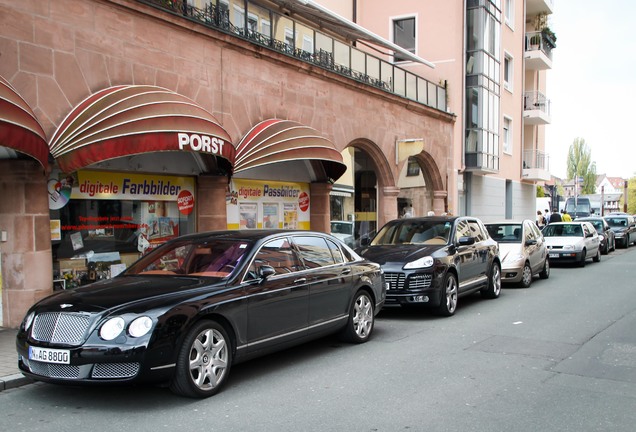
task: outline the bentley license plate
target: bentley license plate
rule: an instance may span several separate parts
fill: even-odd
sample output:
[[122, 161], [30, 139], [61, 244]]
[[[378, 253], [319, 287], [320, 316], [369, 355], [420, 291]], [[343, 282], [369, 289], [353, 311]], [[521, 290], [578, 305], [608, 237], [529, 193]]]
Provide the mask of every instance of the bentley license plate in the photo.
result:
[[35, 347], [29, 346], [29, 360], [30, 360], [48, 363], [65, 364], [70, 364], [70, 350], [52, 349]]

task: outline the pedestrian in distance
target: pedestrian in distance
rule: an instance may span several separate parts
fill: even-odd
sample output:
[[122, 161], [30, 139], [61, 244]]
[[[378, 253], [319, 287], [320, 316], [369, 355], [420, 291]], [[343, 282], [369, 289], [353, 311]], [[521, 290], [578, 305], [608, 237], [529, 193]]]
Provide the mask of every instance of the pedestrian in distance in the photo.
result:
[[571, 216], [569, 215], [565, 209], [561, 212], [563, 212], [562, 217], [562, 221], [565, 222], [571, 222], [572, 220]]
[[557, 208], [554, 208], [552, 213], [549, 218], [549, 222], [547, 223], [562, 222], [562, 219], [560, 214], [559, 213]]
[[546, 220], [541, 211], [539, 209], [537, 212], [536, 223], [540, 230], [541, 229], [546, 226]]

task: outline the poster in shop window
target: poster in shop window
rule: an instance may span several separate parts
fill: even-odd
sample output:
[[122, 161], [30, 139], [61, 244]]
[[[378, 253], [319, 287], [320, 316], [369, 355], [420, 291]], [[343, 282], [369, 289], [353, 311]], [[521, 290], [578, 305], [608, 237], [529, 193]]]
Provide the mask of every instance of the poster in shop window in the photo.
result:
[[259, 180], [243, 179], [233, 179], [228, 186], [226, 197], [227, 219], [227, 229], [267, 228], [310, 229], [310, 214], [311, 210], [310, 189], [308, 183]]
[[270, 229], [279, 228], [279, 207], [278, 203], [263, 203], [263, 228]]
[[258, 216], [256, 203], [242, 203], [239, 205], [240, 223], [240, 229], [253, 229], [257, 227], [257, 222]]

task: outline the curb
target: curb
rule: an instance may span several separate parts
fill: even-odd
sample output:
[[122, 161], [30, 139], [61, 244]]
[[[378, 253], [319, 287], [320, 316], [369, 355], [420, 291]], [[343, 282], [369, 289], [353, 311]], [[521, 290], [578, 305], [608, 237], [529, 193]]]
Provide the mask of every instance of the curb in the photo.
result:
[[29, 378], [28, 378], [21, 374], [16, 374], [7, 376], [0, 378], [0, 391], [8, 390], [30, 384], [35, 381]]

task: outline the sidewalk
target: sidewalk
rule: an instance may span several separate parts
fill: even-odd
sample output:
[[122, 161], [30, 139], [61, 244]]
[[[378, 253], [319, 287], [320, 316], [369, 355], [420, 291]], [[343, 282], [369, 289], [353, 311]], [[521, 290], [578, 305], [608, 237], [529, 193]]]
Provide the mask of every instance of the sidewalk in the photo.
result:
[[15, 338], [18, 331], [14, 329], [0, 328], [0, 391], [17, 387], [33, 382], [20, 373], [17, 364], [17, 354], [15, 346]]

